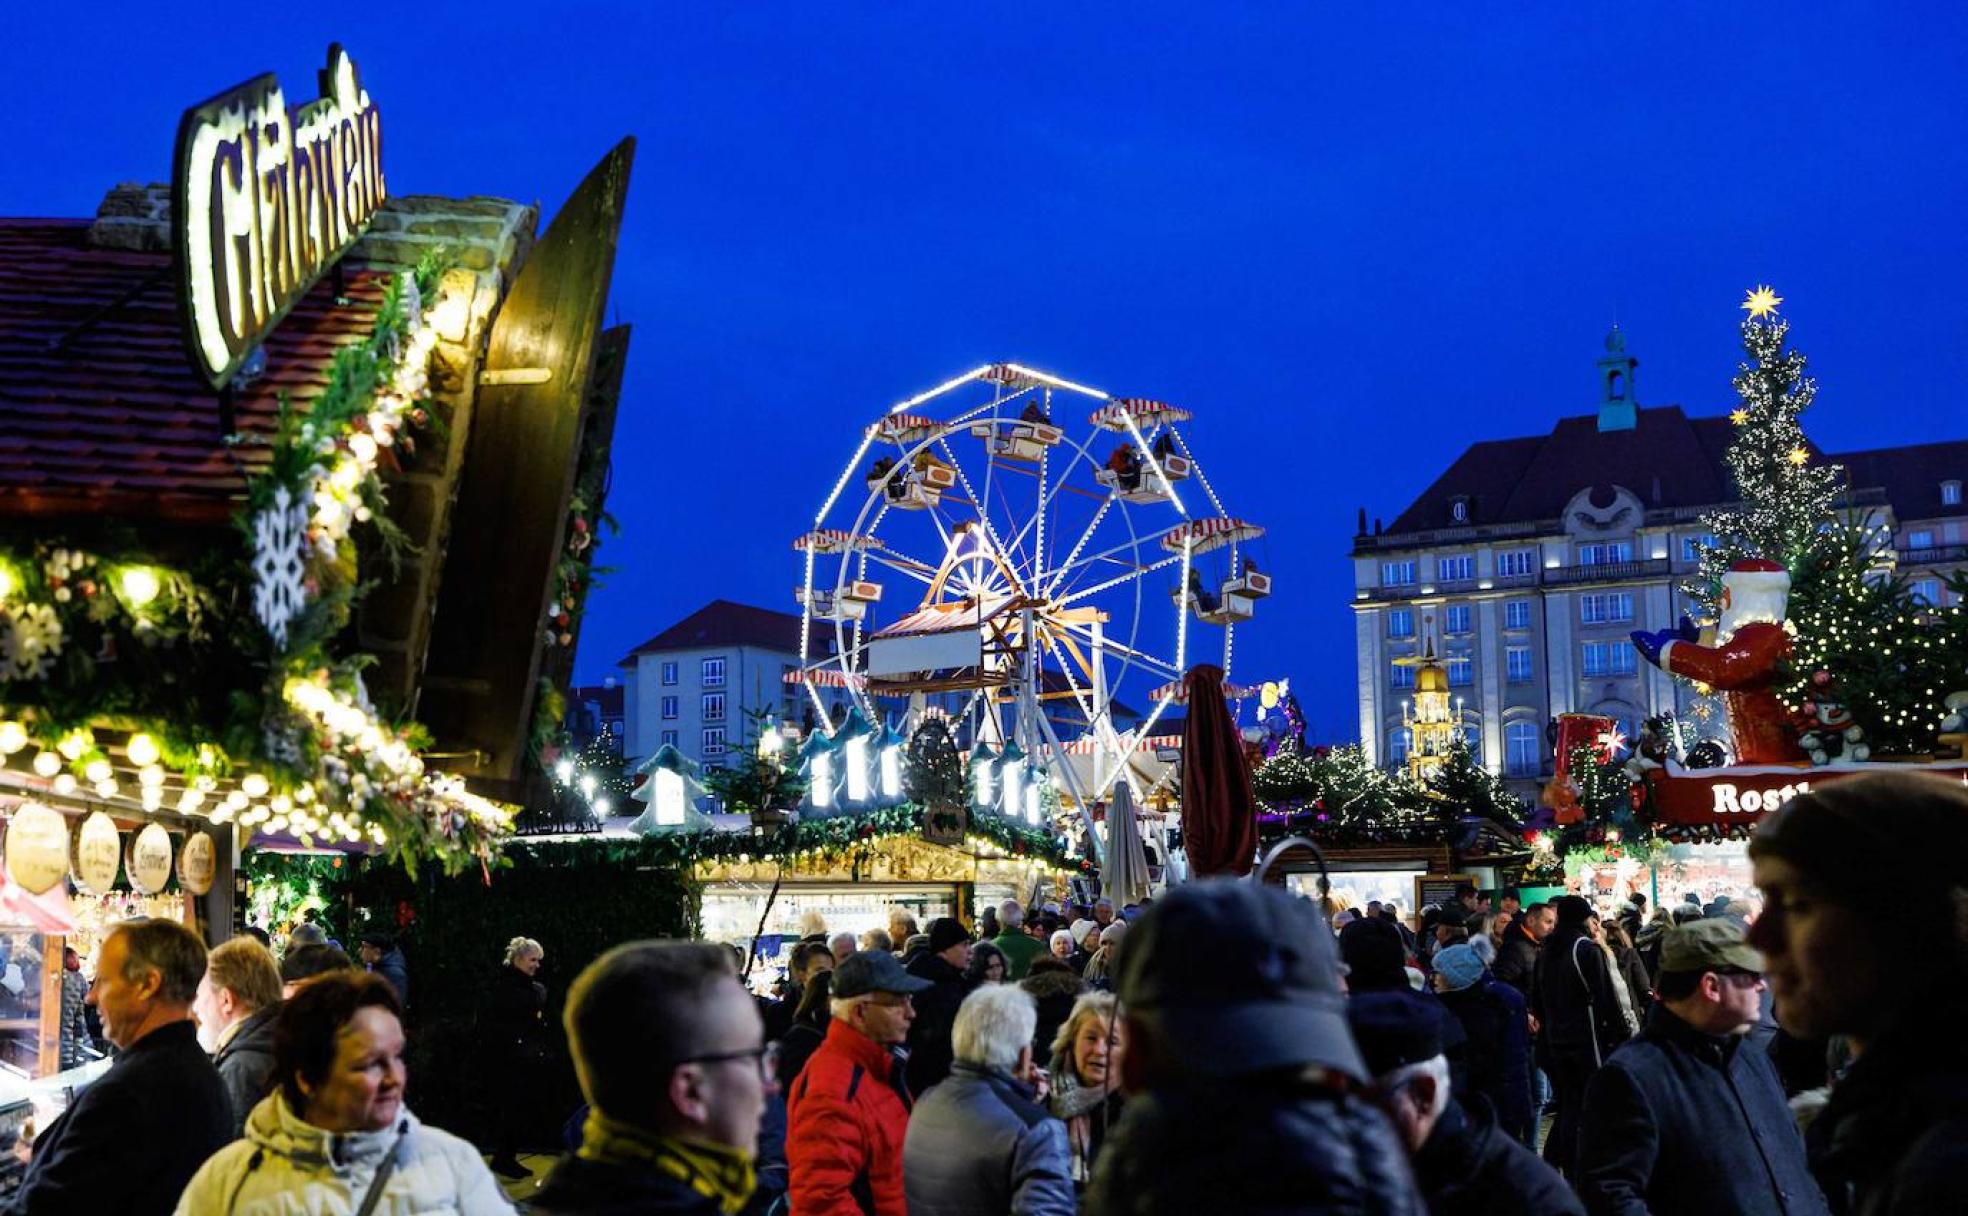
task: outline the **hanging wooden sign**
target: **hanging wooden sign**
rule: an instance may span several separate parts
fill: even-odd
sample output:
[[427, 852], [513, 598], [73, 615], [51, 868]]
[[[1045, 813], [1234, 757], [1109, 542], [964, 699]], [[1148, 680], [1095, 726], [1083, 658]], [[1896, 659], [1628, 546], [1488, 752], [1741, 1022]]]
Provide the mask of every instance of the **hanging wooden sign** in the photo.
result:
[[85, 818], [76, 836], [73, 872], [78, 886], [85, 893], [95, 895], [108, 894], [113, 888], [121, 865], [122, 839], [114, 821], [105, 812], [95, 811]]
[[212, 889], [216, 871], [216, 850], [212, 836], [202, 831], [193, 830], [188, 835], [179, 857], [179, 878], [182, 886], [193, 895], [203, 896]]
[[68, 871], [68, 835], [66, 819], [58, 812], [41, 804], [29, 802], [19, 807], [8, 820], [5, 843], [5, 867], [8, 879], [34, 895], [43, 894], [57, 885]]
[[144, 827], [131, 839], [126, 866], [131, 885], [141, 895], [155, 895], [162, 891], [169, 880], [172, 867], [172, 847], [169, 835], [162, 826], [154, 823]]
[[259, 342], [364, 231], [386, 196], [381, 160], [382, 131], [379, 113], [346, 51], [334, 43], [319, 77], [320, 98], [291, 112], [276, 76], [267, 72], [186, 111], [179, 124], [173, 172], [173, 222], [186, 342], [196, 371], [215, 388], [223, 387]]

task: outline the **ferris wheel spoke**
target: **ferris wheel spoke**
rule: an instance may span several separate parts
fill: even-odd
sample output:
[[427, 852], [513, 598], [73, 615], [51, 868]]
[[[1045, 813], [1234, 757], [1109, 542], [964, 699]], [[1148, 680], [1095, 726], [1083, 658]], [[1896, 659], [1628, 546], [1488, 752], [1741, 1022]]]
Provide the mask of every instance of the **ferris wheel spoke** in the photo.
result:
[[892, 557], [880, 554], [869, 554], [868, 559], [875, 563], [915, 579], [926, 585], [932, 585], [934, 581], [935, 568], [912, 559]]
[[1067, 622], [1062, 624], [1063, 628], [1087, 643], [1090, 647], [1117, 654], [1133, 662], [1138, 662], [1160, 674], [1172, 678], [1180, 677], [1181, 671], [1179, 667], [1150, 653], [1106, 637], [1094, 638], [1088, 626]]
[[1183, 456], [1191, 463], [1192, 470], [1210, 502], [1219, 516], [1226, 517], [1230, 514], [1215, 492], [1204, 471], [1200, 461], [1195, 458], [1180, 431], [1172, 425], [1167, 428], [1174, 439]]
[[1142, 578], [1156, 571], [1180, 562], [1181, 558], [1176, 556], [1163, 559], [1145, 566], [1136, 567], [1126, 573], [1098, 584], [1075, 591], [1057, 601], [1058, 606], [1065, 607], [1084, 600], [1100, 593]]
[[1051, 597], [1057, 595], [1061, 584], [1072, 569], [1079, 556], [1098, 529], [1106, 515], [1118, 500], [1117, 496], [1109, 495], [1100, 505], [1070, 550], [1064, 562], [1053, 569], [1051, 579], [1046, 589], [1046, 596]]
[[[979, 524], [984, 528], [987, 537], [1000, 557], [1005, 559], [1008, 550], [991, 521], [988, 501], [980, 498], [972, 487], [969, 477], [945, 438], [939, 436], [937, 442], [977, 511]], [[1021, 586], [1014, 589], [1022, 596], [1028, 595], [1026, 589]], [[1007, 566], [1008, 571], [1015, 579], [1019, 572]]]

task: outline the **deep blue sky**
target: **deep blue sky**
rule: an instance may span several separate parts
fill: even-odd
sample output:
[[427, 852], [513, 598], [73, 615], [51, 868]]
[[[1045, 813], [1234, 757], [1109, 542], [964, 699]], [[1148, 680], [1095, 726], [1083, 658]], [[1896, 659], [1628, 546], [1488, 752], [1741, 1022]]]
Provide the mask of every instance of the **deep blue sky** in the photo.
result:
[[1545, 16], [1498, 19], [1463, 6], [1328, 6], [1317, 17], [1259, 5], [979, 6], [955, 16], [916, 6], [631, 6], [357, 6], [323, 19], [307, 6], [23, 6], [0, 48], [0, 95], [12, 120], [0, 172], [0, 215], [83, 215], [114, 181], [166, 177], [177, 113], [225, 86], [272, 68], [298, 101], [332, 38], [347, 43], [384, 110], [391, 190], [560, 200], [621, 134], [641, 140], [612, 309], [636, 328], [610, 505], [625, 525], [582, 641], [581, 675], [598, 679], [634, 643], [717, 595], [785, 607], [797, 572], [786, 541], [803, 528], [868, 420], [892, 402], [977, 363], [1012, 358], [1108, 389], [1181, 401], [1198, 413], [1188, 432], [1234, 512], [1266, 524], [1280, 592], [1239, 642], [1240, 677], [1292, 676], [1320, 736], [1353, 733], [1349, 547], [1357, 507], [1391, 518], [1469, 441], [1539, 431], [1594, 402], [1593, 359], [1615, 313], [1640, 360], [1639, 399], [1709, 413], [1728, 409], [1742, 289], [1774, 282], [1822, 387], [1807, 426], [1828, 449], [1960, 437], [1963, 382], [1968, 6], [1938, 4], [1549, 6]]

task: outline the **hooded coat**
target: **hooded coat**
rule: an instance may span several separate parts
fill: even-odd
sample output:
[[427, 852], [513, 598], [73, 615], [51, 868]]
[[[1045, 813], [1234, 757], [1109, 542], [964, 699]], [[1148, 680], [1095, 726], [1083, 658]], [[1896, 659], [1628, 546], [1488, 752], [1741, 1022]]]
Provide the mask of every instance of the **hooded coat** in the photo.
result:
[[384, 1160], [394, 1154], [396, 1162], [376, 1210], [393, 1216], [509, 1216], [514, 1210], [471, 1143], [422, 1123], [405, 1107], [392, 1127], [374, 1131], [335, 1134], [309, 1124], [293, 1112], [282, 1092], [261, 1100], [247, 1120], [245, 1137], [224, 1147], [201, 1166], [178, 1202], [175, 1216], [340, 1216], [357, 1211]]

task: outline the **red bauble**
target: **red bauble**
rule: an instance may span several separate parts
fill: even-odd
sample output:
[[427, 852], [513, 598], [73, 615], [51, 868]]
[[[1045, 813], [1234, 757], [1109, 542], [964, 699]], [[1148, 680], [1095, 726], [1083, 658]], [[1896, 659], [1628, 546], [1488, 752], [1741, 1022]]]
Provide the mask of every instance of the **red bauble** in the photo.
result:
[[1820, 669], [1813, 674], [1812, 679], [1813, 684], [1820, 687], [1824, 687], [1830, 684], [1831, 680], [1831, 676], [1828, 670]]

